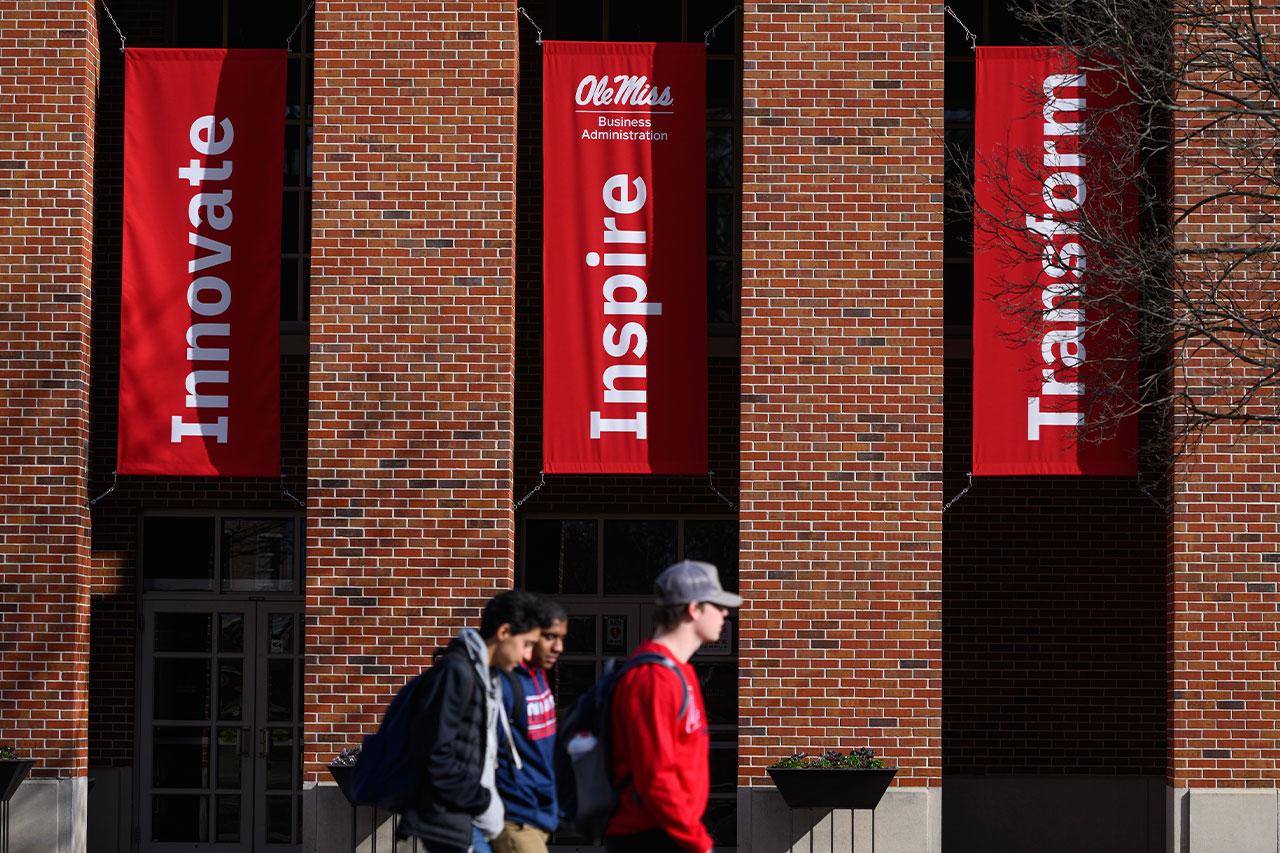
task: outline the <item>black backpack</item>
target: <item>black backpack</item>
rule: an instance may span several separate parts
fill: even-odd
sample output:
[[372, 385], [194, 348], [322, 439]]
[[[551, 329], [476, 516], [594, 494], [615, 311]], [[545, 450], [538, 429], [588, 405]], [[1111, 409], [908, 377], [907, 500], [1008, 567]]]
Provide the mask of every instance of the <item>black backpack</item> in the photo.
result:
[[[394, 811], [402, 811], [411, 804], [418, 790], [420, 769], [413, 764], [411, 748], [412, 731], [415, 721], [413, 715], [413, 696], [418, 686], [432, 671], [428, 668], [407, 682], [390, 702], [377, 731], [364, 737], [351, 780], [351, 799], [356, 804], [374, 805]], [[468, 690], [464, 710], [473, 707], [475, 687]], [[448, 651], [442, 648], [433, 656], [436, 662]]]
[[374, 805], [393, 810], [400, 810], [406, 806], [417, 785], [417, 770], [411, 762], [410, 739], [412, 728], [412, 698], [417, 687], [428, 671], [424, 671], [404, 685], [390, 703], [377, 731], [364, 737], [352, 776], [351, 791], [352, 800], [357, 803]]
[[566, 827], [598, 844], [610, 819], [617, 810], [621, 793], [630, 783], [630, 778], [624, 779], [615, 787], [612, 780], [612, 759], [609, 726], [611, 703], [614, 690], [621, 677], [633, 667], [650, 664], [665, 666], [679, 677], [682, 687], [682, 700], [677, 719], [683, 719], [688, 707], [688, 684], [678, 665], [665, 656], [655, 652], [645, 652], [631, 656], [620, 668], [613, 659], [606, 663], [603, 675], [594, 685], [578, 698], [557, 725], [558, 732], [555, 750], [556, 789], [562, 819]]

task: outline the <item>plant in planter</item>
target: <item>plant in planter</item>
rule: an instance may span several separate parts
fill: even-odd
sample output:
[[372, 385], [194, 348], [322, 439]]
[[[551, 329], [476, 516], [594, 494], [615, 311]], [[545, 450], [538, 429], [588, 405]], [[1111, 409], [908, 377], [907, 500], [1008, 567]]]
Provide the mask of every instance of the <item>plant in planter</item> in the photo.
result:
[[360, 751], [360, 746], [352, 746], [341, 750], [335, 758], [328, 764], [328, 770], [347, 800], [353, 803], [351, 795], [351, 784], [352, 776]]
[[885, 766], [872, 749], [862, 748], [845, 754], [835, 750], [827, 750], [814, 757], [800, 751], [776, 762], [768, 768], [768, 773], [786, 802], [791, 808], [823, 808], [874, 809], [892, 781], [898, 769]]
[[21, 759], [16, 750], [8, 746], [0, 746], [0, 802], [8, 802], [18, 787], [26, 777], [35, 762], [33, 759]]

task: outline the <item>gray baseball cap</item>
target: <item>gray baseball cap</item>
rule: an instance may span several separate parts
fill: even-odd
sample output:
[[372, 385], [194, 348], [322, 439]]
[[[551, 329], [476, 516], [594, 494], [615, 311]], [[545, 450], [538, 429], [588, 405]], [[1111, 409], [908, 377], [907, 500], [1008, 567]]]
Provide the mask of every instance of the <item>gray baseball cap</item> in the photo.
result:
[[655, 592], [658, 605], [685, 604], [691, 602], [710, 602], [727, 608], [739, 608], [744, 600], [738, 595], [727, 592], [721, 586], [716, 567], [709, 563], [691, 560], [685, 560], [668, 567], [660, 574], [655, 583]]

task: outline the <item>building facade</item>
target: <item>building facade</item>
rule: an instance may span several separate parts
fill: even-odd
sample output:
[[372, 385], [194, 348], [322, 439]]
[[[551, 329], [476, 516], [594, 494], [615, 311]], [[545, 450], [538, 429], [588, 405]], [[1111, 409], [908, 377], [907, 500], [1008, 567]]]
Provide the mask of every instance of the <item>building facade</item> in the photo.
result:
[[[516, 586], [554, 594], [570, 611], [570, 641], [554, 682], [563, 703], [647, 633], [653, 576], [678, 557], [710, 559], [747, 601], [720, 644], [696, 657], [713, 733], [711, 827], [718, 846], [762, 853], [851, 842], [890, 851], [1277, 851], [1276, 446], [1273, 433], [1211, 436], [1155, 497], [1117, 478], [989, 478], [948, 506], [968, 481], [972, 259], [964, 212], [947, 179], [972, 168], [973, 53], [938, 4], [531, 0], [522, 7], [550, 39], [708, 42], [706, 198], [711, 471], [707, 476], [541, 476], [541, 58], [537, 31], [511, 4], [435, 2], [120, 0], [0, 0], [0, 268], [8, 297], [0, 319], [6, 392], [0, 396], [0, 590], [0, 739], [38, 762], [9, 813], [15, 851], [331, 851], [390, 846], [390, 827], [352, 813], [324, 766], [375, 727], [388, 700], [496, 591]], [[117, 24], [130, 47], [289, 47], [281, 271], [282, 480], [116, 477], [124, 73]], [[789, 814], [764, 769], [791, 752], [871, 746], [899, 773], [876, 813]], [[952, 4], [984, 43], [1016, 42], [1018, 29], [998, 0]]]

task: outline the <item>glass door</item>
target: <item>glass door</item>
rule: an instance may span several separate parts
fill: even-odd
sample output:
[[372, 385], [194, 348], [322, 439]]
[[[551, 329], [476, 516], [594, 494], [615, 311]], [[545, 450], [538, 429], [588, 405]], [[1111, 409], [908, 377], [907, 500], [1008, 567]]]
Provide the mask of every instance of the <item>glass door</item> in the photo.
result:
[[147, 853], [175, 851], [297, 851], [300, 847], [300, 749], [301, 604], [221, 600], [214, 602], [147, 602], [143, 616], [144, 676], [140, 706], [139, 783], [140, 788], [139, 849]]

